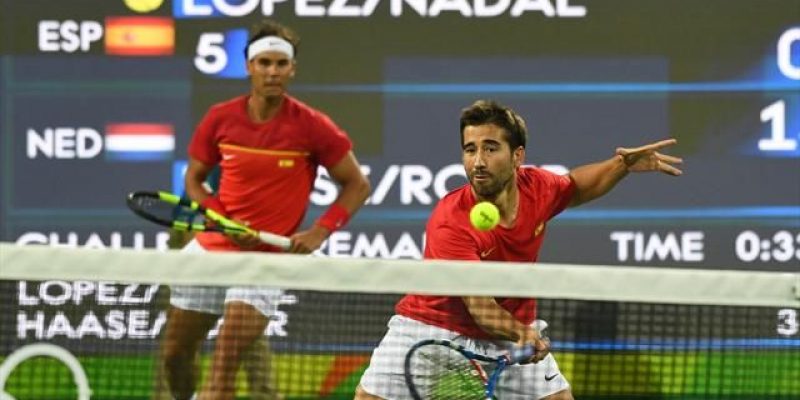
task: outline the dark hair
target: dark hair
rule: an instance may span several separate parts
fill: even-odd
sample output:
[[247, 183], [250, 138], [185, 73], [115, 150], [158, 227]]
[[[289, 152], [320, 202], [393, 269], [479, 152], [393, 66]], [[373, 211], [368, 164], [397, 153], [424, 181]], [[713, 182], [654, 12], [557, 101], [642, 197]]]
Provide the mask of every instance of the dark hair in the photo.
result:
[[289, 42], [293, 46], [294, 52], [294, 56], [296, 57], [299, 49], [300, 39], [299, 35], [290, 28], [275, 21], [269, 19], [265, 19], [255, 24], [251, 28], [249, 39], [244, 49], [245, 61], [248, 57], [248, 47], [255, 41], [264, 37], [271, 36], [277, 36]]
[[525, 122], [518, 114], [511, 109], [491, 100], [478, 100], [470, 106], [462, 110], [460, 121], [461, 140], [463, 145], [464, 133], [465, 127], [493, 124], [501, 128], [505, 131], [505, 137], [512, 151], [520, 146], [525, 148], [526, 144], [527, 130]]

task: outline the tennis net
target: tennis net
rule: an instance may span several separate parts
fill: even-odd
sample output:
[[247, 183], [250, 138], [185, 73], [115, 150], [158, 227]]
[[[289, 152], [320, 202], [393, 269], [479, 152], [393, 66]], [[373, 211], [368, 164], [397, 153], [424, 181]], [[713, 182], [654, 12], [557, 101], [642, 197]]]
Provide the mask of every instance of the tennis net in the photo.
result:
[[[271, 297], [277, 308], [264, 333], [270, 339], [247, 351], [238, 375], [236, 393], [239, 398], [350, 399], [373, 353], [385, 333], [396, 302], [406, 293], [458, 296], [538, 297], [538, 318], [548, 321], [552, 352], [577, 399], [800, 399], [800, 273], [790, 273], [541, 264], [430, 262], [399, 260], [333, 258], [237, 253], [188, 254], [179, 252], [77, 249], [0, 245], [0, 399], [171, 399], [161, 353], [170, 286], [200, 285], [217, 287], [267, 285], [284, 289]], [[215, 341], [216, 327], [200, 349], [201, 381], [205, 380]]]

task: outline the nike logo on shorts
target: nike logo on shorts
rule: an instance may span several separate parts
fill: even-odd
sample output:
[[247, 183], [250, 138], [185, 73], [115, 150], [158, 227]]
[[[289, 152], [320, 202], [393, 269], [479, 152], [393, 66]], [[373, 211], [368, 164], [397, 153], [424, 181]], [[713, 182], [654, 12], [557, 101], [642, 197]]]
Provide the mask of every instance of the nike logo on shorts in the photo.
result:
[[549, 382], [550, 381], [557, 377], [559, 374], [557, 373], [550, 376], [545, 375], [544, 379]]

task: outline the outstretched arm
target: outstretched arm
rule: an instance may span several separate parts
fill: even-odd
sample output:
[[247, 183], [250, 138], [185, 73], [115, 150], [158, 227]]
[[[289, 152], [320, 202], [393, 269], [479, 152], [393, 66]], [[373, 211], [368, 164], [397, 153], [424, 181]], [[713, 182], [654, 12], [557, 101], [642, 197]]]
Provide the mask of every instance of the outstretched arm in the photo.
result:
[[660, 172], [677, 177], [683, 173], [673, 165], [683, 163], [681, 158], [660, 153], [659, 150], [675, 144], [677, 139], [668, 139], [635, 148], [617, 148], [615, 156], [607, 160], [578, 167], [570, 171], [570, 178], [575, 182], [575, 193], [569, 206], [576, 206], [598, 198], [606, 194], [621, 180], [630, 172]]

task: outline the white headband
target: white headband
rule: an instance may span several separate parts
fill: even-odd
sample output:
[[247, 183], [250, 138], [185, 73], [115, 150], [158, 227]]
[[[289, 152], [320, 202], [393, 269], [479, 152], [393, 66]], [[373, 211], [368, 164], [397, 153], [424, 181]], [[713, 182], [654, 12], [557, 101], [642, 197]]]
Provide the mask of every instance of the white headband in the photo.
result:
[[293, 45], [284, 39], [276, 36], [266, 36], [251, 43], [248, 47], [248, 61], [249, 61], [256, 57], [260, 53], [268, 51], [274, 51], [284, 53], [291, 59], [294, 57], [294, 49]]

